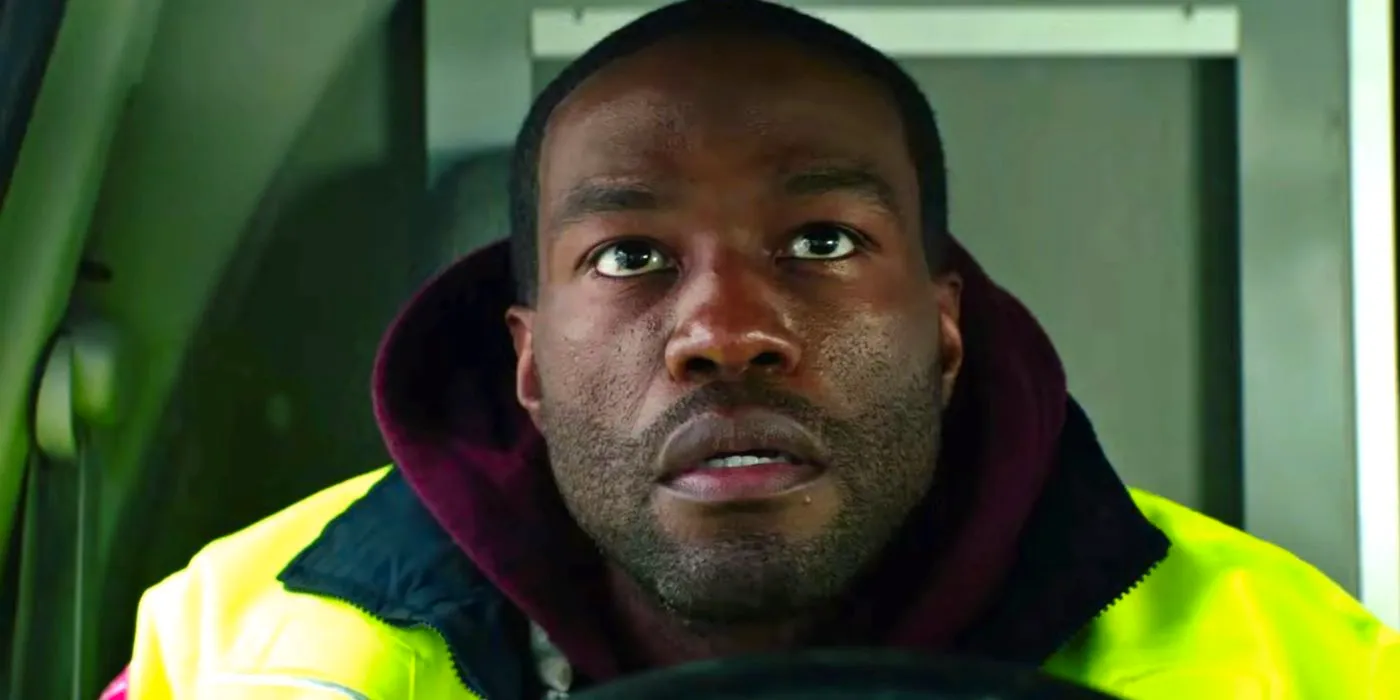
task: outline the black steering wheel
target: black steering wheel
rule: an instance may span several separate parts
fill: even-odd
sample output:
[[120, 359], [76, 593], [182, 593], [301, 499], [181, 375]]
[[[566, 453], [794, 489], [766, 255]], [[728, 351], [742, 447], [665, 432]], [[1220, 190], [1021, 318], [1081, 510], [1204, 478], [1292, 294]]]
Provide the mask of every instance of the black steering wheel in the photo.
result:
[[722, 698], [773, 700], [1113, 700], [1112, 696], [1054, 679], [1036, 670], [986, 661], [940, 657], [924, 654], [867, 649], [863, 650], [819, 650], [788, 654], [744, 657], [699, 662], [642, 674], [572, 696], [578, 700], [716, 700]]

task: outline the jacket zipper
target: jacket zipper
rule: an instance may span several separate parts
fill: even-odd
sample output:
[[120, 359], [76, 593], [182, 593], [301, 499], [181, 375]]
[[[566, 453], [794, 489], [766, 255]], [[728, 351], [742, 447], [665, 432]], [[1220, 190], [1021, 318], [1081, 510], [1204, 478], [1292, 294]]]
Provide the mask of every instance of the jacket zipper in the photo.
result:
[[1093, 615], [1085, 626], [1099, 620], [1102, 616], [1132, 593], [1165, 561], [1165, 557], [1151, 564], [1145, 572], [1117, 594], [1111, 601], [1099, 609], [1099, 611]]
[[1054, 650], [1047, 658], [1052, 657], [1062, 652], [1074, 639], [1080, 632], [1099, 620], [1114, 607], [1131, 594], [1157, 569], [1166, 558], [1165, 556], [1153, 563], [1139, 576], [1128, 585], [1120, 590], [1110, 601], [1099, 607], [1097, 611], [1059, 643], [1054, 646]]
[[311, 595], [337, 601], [353, 608], [365, 616], [387, 626], [399, 629], [427, 629], [432, 631], [443, 641], [454, 671], [454, 676], [471, 697], [477, 700], [488, 700], [484, 692], [476, 688], [468, 682], [458, 655], [442, 629], [438, 626], [428, 622], [418, 621], [411, 621], [407, 623], [397, 622], [377, 614], [350, 600], [337, 596], [329, 596], [324, 593], [301, 589], [297, 587], [287, 586], [289, 591]]

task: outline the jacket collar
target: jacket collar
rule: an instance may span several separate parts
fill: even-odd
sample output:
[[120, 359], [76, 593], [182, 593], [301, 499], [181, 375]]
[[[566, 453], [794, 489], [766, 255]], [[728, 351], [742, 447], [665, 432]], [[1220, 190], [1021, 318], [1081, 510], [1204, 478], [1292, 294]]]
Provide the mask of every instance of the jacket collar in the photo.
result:
[[[299, 554], [278, 576], [288, 590], [341, 600], [386, 623], [398, 627], [428, 626], [443, 635], [464, 684], [479, 695], [492, 698], [525, 698], [530, 662], [529, 625], [440, 527], [396, 469], [327, 526], [320, 537]], [[1053, 470], [1022, 534], [1015, 563], [993, 602], [954, 645], [953, 652], [1039, 666], [1138, 583], [1168, 554], [1168, 538], [1142, 515], [1110, 465], [1084, 412], [1070, 399]]]

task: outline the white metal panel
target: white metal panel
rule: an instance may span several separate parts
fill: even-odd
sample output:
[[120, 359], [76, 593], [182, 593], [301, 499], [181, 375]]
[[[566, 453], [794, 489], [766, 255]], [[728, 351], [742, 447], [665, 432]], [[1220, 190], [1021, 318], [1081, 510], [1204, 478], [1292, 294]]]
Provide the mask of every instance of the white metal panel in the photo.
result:
[[[1213, 5], [1193, 8], [1150, 6], [1084, 7], [935, 7], [803, 8], [807, 12], [844, 29], [894, 58], [1013, 56], [1209, 57], [1235, 55], [1239, 42], [1239, 14], [1236, 7]], [[531, 51], [536, 59], [565, 59], [575, 57], [613, 31], [644, 14], [648, 8], [587, 8], [579, 9], [537, 9], [531, 13]]]
[[1400, 626], [1400, 448], [1397, 444], [1400, 416], [1397, 400], [1396, 293], [1392, 94], [1390, 0], [1350, 0], [1348, 17], [1349, 61], [1352, 328], [1353, 335], [1360, 584], [1360, 599], [1391, 626]]

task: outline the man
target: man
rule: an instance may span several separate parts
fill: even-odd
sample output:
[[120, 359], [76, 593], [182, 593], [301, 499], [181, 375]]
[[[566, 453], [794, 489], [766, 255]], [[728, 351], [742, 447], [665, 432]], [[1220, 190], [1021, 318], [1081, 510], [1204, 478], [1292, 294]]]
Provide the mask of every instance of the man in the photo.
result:
[[750, 0], [694, 0], [658, 10], [614, 34], [566, 69], [536, 100], [515, 147], [511, 242], [466, 258], [428, 285], [404, 312], [383, 343], [373, 384], [376, 414], [397, 467], [338, 485], [209, 548], [144, 597], [127, 684], [132, 698], [249, 697], [304, 689], [307, 697], [515, 699], [575, 691], [640, 671], [735, 654], [840, 644], [979, 656], [1032, 666], [1128, 698], [1400, 698], [1400, 639], [1315, 570], [1276, 548], [1118, 481], [1073, 399], [1053, 347], [1025, 308], [992, 283], [948, 235], [943, 153], [932, 113], [916, 86], [890, 61], [848, 35], [794, 11]]

